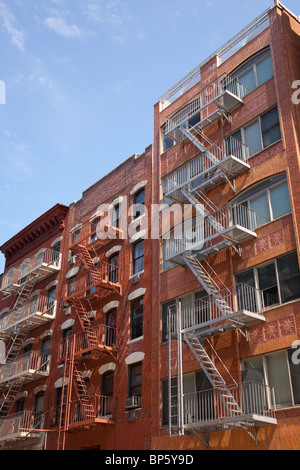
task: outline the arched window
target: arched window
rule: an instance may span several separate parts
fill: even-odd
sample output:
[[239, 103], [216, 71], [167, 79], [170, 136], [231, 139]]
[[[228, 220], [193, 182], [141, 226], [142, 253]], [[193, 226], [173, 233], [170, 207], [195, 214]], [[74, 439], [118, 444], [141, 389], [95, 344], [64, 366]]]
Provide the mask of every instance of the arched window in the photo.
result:
[[273, 77], [273, 72], [272, 61], [269, 47], [263, 51], [257, 54], [245, 62], [236, 69], [231, 75], [231, 77], [236, 78], [241, 85], [243, 85], [244, 91], [244, 96], [251, 92], [255, 89], [260, 86], [268, 80]]

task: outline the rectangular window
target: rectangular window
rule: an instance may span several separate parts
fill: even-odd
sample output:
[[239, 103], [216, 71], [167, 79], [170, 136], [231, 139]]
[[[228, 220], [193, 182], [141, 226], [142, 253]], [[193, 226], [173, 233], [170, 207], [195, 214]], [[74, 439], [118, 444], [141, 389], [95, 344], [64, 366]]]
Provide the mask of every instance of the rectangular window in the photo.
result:
[[143, 240], [133, 245], [133, 274], [135, 274], [143, 271], [144, 269], [144, 240]]
[[[264, 306], [266, 307], [291, 301], [300, 298], [300, 273], [297, 252], [292, 252], [269, 262], [261, 266], [255, 267], [248, 270], [235, 276], [236, 282], [237, 284], [244, 283], [262, 291], [263, 295]], [[259, 299], [256, 300], [259, 304]]]
[[130, 338], [133, 339], [140, 337], [143, 335], [143, 298], [138, 298], [140, 299], [136, 299], [131, 302], [131, 319]]
[[236, 204], [240, 204], [244, 205], [253, 211], [255, 216], [254, 223], [255, 221], [255, 228], [274, 220], [291, 212], [291, 208], [289, 194], [288, 185], [284, 175], [280, 175], [273, 178], [268, 179], [256, 185], [249, 190], [240, 195], [234, 202]]
[[[232, 136], [239, 140], [249, 148], [249, 155], [251, 156], [259, 152], [263, 149], [276, 142], [281, 139], [281, 135], [278, 112], [277, 107], [274, 107], [260, 116], [250, 123], [242, 127], [233, 133]], [[228, 149], [230, 146], [230, 139], [225, 137], [225, 142]]]
[[[244, 361], [242, 365], [243, 369], [242, 374], [243, 383], [250, 381], [266, 384], [274, 388], [275, 402], [277, 406], [294, 406], [300, 404], [300, 378], [299, 365], [296, 365], [292, 359], [295, 349], [287, 349], [289, 350], [280, 351], [264, 355], [251, 358]], [[272, 404], [272, 396], [270, 395], [268, 399]]]
[[137, 363], [130, 366], [129, 367], [129, 386], [128, 395], [129, 397], [138, 396], [136, 397], [141, 397], [142, 393], [142, 363]]

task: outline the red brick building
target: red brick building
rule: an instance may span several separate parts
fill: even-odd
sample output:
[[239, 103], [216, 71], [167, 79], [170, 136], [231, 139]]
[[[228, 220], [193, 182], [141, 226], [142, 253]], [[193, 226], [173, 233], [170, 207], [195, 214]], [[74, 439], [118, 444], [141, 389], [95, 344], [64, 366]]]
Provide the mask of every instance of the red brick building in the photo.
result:
[[[162, 259], [162, 271], [159, 277], [154, 277], [153, 292], [160, 292], [153, 299], [153, 313], [161, 307], [161, 317], [154, 326], [157, 343], [153, 350], [153, 416], [152, 449], [299, 449], [300, 377], [297, 345], [300, 324], [299, 217], [299, 106], [292, 97], [299, 74], [300, 20], [277, 1], [275, 6], [264, 12], [247, 27], [165, 94], [155, 106], [154, 137], [154, 200], [162, 199], [167, 203], [166, 216], [175, 205], [177, 210], [171, 238], [162, 236], [162, 245], [153, 241], [153, 267]], [[187, 229], [180, 231], [180, 210], [186, 203], [193, 207], [193, 221]]]
[[298, 343], [300, 302], [299, 239], [299, 136], [300, 114], [297, 85], [300, 75], [300, 19], [276, 1], [275, 6], [267, 10], [162, 96], [154, 108], [154, 141], [142, 155], [134, 155], [82, 193], [81, 199], [67, 207], [58, 204], [2, 246], [6, 259], [5, 272], [2, 277], [0, 316], [0, 446], [5, 449], [125, 450], [260, 449], [299, 449], [300, 384]]

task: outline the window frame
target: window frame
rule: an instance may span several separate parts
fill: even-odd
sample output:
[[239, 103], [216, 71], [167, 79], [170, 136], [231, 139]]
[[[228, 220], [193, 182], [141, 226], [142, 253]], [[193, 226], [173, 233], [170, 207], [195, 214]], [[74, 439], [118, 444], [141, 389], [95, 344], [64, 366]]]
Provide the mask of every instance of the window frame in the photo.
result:
[[[265, 186], [264, 186], [254, 194], [247, 197], [247, 193], [252, 190], [255, 190], [255, 187], [259, 185], [262, 182], [259, 182], [248, 189], [245, 193], [245, 199], [242, 195], [232, 201], [231, 204], [232, 205], [237, 203], [244, 206], [247, 202], [247, 208], [251, 210], [251, 200], [252, 200], [266, 193], [267, 197], [268, 206], [270, 219], [263, 223], [256, 225], [256, 228], [262, 227], [264, 225], [272, 222], [291, 213], [291, 204], [288, 183], [286, 176], [282, 174], [283, 178], [275, 182], [269, 181], [273, 178], [266, 179], [265, 182]], [[289, 197], [290, 211], [278, 217], [274, 218], [274, 215], [271, 198], [271, 191], [274, 189], [285, 183], [287, 186]], [[275, 178], [281, 176], [279, 175], [275, 176]]]
[[[144, 239], [142, 239], [133, 244], [132, 249], [132, 275], [135, 275], [144, 271], [144, 264], [145, 250]], [[137, 246], [142, 245], [143, 243], [143, 254], [137, 257], [136, 254], [136, 252]], [[142, 259], [143, 259], [143, 268], [138, 270], [137, 271], [136, 264], [137, 262]]]
[[[142, 397], [142, 376], [143, 372], [142, 361], [128, 365], [128, 397]], [[136, 384], [133, 384], [133, 377], [134, 379], [133, 373], [134, 369], [141, 367], [140, 379], [140, 383]], [[140, 392], [137, 392], [140, 394], [134, 394], [134, 390], [138, 388], [140, 387]], [[136, 377], [139, 375], [135, 376]]]
[[[252, 57], [248, 59], [230, 74], [232, 78], [236, 78], [239, 82], [240, 76], [241, 76], [247, 73], [253, 68], [254, 81], [255, 87], [253, 90], [249, 90], [244, 96], [246, 96], [255, 90], [274, 77], [274, 71], [272, 58], [270, 49], [269, 47], [264, 50], [257, 53]], [[263, 82], [259, 86], [257, 67], [257, 65], [267, 58], [269, 56], [271, 60], [272, 69], [273, 73], [271, 77]], [[247, 89], [245, 85], [243, 86]]]
[[[288, 381], [289, 389], [291, 397], [291, 403], [283, 403], [281, 404], [275, 403], [275, 409], [289, 408], [294, 407], [300, 406], [300, 399], [299, 403], [295, 403], [295, 392], [293, 386], [292, 376], [290, 368], [290, 364], [289, 360], [288, 351], [292, 351], [292, 348], [286, 348], [288, 349], [283, 349], [264, 354], [243, 359], [241, 362], [242, 373], [248, 369], [245, 366], [247, 361], [251, 361], [251, 359], [255, 359], [260, 358], [262, 359], [263, 381], [268, 387], [273, 387], [270, 383], [270, 376], [268, 368], [268, 357], [269, 357], [285, 353], [286, 366], [288, 375]], [[270, 402], [271, 397], [269, 395], [268, 400], [269, 405], [271, 408], [271, 400]]]
[[[142, 337], [143, 335], [143, 328], [144, 306], [144, 296], [142, 296], [132, 300], [130, 306], [130, 340], [135, 340]], [[140, 314], [140, 311], [133, 322], [133, 316], [135, 312], [141, 308], [142, 310]], [[141, 328], [141, 334], [136, 334], [138, 333], [133, 334], [133, 330], [134, 328], [140, 330]], [[137, 303], [139, 304], [135, 306], [134, 304], [138, 304]]]
[[[237, 132], [241, 131], [241, 143], [249, 148], [249, 158], [251, 158], [259, 153], [264, 150], [282, 140], [282, 134], [281, 130], [279, 112], [278, 115], [278, 125], [280, 133], [280, 138], [268, 145], [264, 146], [263, 138], [262, 123], [261, 118], [269, 112], [276, 108], [278, 113], [278, 108], [276, 104], [252, 120], [248, 122], [225, 137], [225, 143], [231, 136], [234, 137]], [[245, 139], [245, 129], [249, 128], [252, 125], [257, 122], [258, 122], [260, 138], [260, 142], [261, 148], [253, 153], [251, 153], [251, 147], [248, 146]]]
[[[249, 271], [253, 271], [254, 286], [257, 292], [262, 291], [263, 295], [263, 289], [261, 289], [259, 282], [259, 276], [258, 269], [273, 264], [274, 264], [276, 280], [276, 285], [278, 293], [278, 302], [265, 306], [264, 307], [266, 309], [271, 309], [278, 306], [286, 304], [286, 303], [296, 301], [300, 299], [300, 294], [298, 298], [297, 298], [283, 302], [282, 297], [280, 275], [278, 267], [278, 260], [293, 254], [295, 255], [298, 262], [299, 276], [300, 274], [300, 270], [299, 261], [297, 257], [297, 252], [295, 251], [290, 252], [283, 255], [272, 259], [251, 268], [235, 274], [235, 281], [236, 285], [242, 281], [237, 281], [236, 277], [245, 273]], [[257, 303], [259, 308], [263, 307], [261, 303], [261, 300], [259, 296], [257, 296]]]

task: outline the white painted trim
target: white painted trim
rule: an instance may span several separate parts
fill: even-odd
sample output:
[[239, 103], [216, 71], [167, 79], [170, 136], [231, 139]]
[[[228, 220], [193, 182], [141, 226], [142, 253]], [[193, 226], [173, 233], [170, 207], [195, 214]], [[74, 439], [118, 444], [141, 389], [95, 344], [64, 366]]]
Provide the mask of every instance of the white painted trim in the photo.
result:
[[107, 252], [106, 252], [105, 256], [108, 258], [113, 254], [119, 252], [122, 248], [122, 246], [121, 245], [117, 245], [113, 247]]
[[51, 243], [51, 247], [53, 247], [59, 243], [63, 240], [63, 237], [61, 236], [59, 237], [58, 237]]
[[100, 375], [102, 375], [109, 371], [115, 371], [116, 367], [116, 364], [112, 362], [110, 363], [104, 364], [104, 365], [100, 367], [98, 371]]
[[139, 288], [131, 292], [128, 296], [128, 300], [130, 300], [130, 301], [143, 296], [145, 294], [146, 290], [146, 288]]
[[142, 181], [136, 184], [132, 190], [130, 191], [130, 195], [134, 195], [136, 193], [140, 190], [144, 188], [147, 184], [147, 180], [143, 180], [145, 181]]
[[107, 313], [108, 311], [119, 307], [119, 301], [112, 301], [104, 305], [103, 309], [103, 313]]
[[138, 352], [131, 353], [130, 355], [126, 357], [125, 361], [126, 365], [130, 365], [144, 360], [145, 354], [146, 353], [142, 352], [138, 351]]

